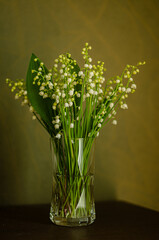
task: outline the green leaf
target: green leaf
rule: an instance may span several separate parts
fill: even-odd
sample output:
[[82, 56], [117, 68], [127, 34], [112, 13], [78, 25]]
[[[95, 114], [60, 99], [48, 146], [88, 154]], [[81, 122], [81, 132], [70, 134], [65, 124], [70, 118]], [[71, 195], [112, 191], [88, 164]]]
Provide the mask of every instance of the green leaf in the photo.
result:
[[[41, 119], [44, 123], [49, 133], [52, 131], [53, 131], [52, 118], [54, 115], [52, 107], [52, 100], [48, 98], [44, 99], [39, 95], [39, 87], [36, 83], [34, 84], [33, 85], [33, 80], [36, 75], [36, 73], [32, 73], [32, 70], [34, 70], [38, 71], [38, 69], [40, 66], [40, 60], [34, 61], [35, 58], [38, 58], [34, 55], [36, 54], [32, 54], [29, 65], [26, 78], [26, 85], [28, 98], [31, 104], [37, 113], [40, 115]], [[45, 66], [44, 65], [45, 73], [46, 74], [49, 72]]]

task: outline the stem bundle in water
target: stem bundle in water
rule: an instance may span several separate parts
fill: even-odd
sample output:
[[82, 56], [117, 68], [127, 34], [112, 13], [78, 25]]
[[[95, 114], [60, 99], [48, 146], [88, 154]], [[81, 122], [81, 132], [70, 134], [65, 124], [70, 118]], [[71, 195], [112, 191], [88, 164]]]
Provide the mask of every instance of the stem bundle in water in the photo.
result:
[[93, 149], [92, 145], [94, 140], [93, 138], [78, 138], [71, 141], [66, 141], [62, 138], [58, 140], [54, 138], [55, 139], [51, 139], [53, 148], [53, 180], [52, 199], [51, 204], [50, 217], [53, 222], [57, 224], [63, 225], [84, 225], [92, 223], [95, 219], [95, 215], [94, 196], [93, 192], [94, 190], [94, 161], [92, 153]]

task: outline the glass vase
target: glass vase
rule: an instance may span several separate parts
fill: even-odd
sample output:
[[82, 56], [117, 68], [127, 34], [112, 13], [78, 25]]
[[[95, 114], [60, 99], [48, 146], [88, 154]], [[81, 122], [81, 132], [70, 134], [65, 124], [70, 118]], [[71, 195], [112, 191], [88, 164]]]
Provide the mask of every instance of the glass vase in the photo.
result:
[[63, 137], [60, 139], [51, 138], [52, 157], [53, 171], [52, 194], [50, 213], [50, 220], [54, 223], [58, 225], [69, 226], [85, 226], [90, 224], [94, 222], [96, 216], [95, 212], [94, 193], [94, 176], [95, 164], [93, 155], [94, 149], [94, 138], [81, 138], [71, 139]]

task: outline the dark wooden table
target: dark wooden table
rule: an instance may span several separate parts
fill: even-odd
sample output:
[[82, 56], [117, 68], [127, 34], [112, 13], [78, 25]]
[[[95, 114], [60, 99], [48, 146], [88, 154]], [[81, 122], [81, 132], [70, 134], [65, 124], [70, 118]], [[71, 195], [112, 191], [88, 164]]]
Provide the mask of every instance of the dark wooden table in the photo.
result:
[[159, 212], [158, 212], [133, 205], [123, 202], [100, 202], [96, 204], [96, 208], [97, 218], [95, 222], [91, 225], [86, 227], [76, 227], [74, 228], [57, 226], [51, 223], [48, 217], [49, 215], [49, 205], [44, 205], [10, 206], [0, 207], [0, 240], [4, 240], [8, 239], [15, 240], [24, 239], [31, 240], [68, 240], [66, 239], [73, 240], [120, 240], [159, 240]]

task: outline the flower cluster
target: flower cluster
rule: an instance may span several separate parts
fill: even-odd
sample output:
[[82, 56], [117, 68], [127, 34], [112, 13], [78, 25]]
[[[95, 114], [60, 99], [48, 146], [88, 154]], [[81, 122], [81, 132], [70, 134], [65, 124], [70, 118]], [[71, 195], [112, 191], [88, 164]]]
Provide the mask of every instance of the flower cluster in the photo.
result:
[[32, 118], [34, 121], [36, 118], [36, 114], [34, 110], [34, 109], [29, 102], [27, 94], [26, 86], [24, 80], [25, 79], [17, 79], [17, 81], [12, 81], [12, 80], [8, 78], [7, 77], [6, 82], [11, 89], [11, 92], [16, 92], [15, 97], [15, 99], [20, 99], [22, 100], [21, 105], [23, 106], [28, 105], [29, 107], [30, 112], [32, 112], [33, 113]]
[[51, 122], [52, 126], [47, 125], [47, 121], [40, 116], [38, 117], [39, 112], [34, 108], [34, 104], [30, 100], [28, 96], [24, 80], [18, 80], [14, 82], [9, 79], [5, 80], [11, 88], [11, 91], [16, 91], [15, 99], [22, 97], [22, 104], [28, 104], [31, 112], [33, 112], [33, 120], [37, 117], [50, 133], [52, 131], [56, 138], [61, 138], [62, 135], [73, 138], [78, 137], [94, 137], [99, 135], [99, 131], [108, 121], [112, 120], [112, 124], [116, 125], [117, 123], [116, 116], [117, 108], [128, 109], [127, 100], [129, 93], [134, 93], [137, 87], [134, 81], [134, 77], [139, 71], [139, 66], [146, 64], [139, 62], [137, 66], [127, 65], [121, 75], [122, 76], [117, 76], [107, 80], [105, 86], [104, 85], [105, 80], [104, 73], [106, 70], [104, 67], [104, 62], [98, 61], [97, 65], [93, 65], [91, 56], [89, 55], [89, 51], [91, 48], [87, 42], [82, 51], [84, 62], [84, 66], [80, 69], [76, 61], [72, 59], [71, 54], [62, 54], [56, 59], [52, 68], [48, 71], [43, 62], [42, 62], [36, 57], [33, 58], [35, 68], [31, 69], [32, 84], [38, 87], [38, 95], [45, 100], [45, 99], [49, 99], [50, 105], [49, 113], [52, 110]]
[[17, 81], [15, 82], [8, 78], [6, 79], [6, 83], [7, 83], [10, 88], [11, 86], [11, 92], [13, 92], [17, 90], [16, 94], [15, 95], [15, 99], [18, 99], [22, 97], [23, 101], [22, 102], [23, 104], [27, 104], [28, 102], [26, 87], [24, 81], [24, 79], [17, 79]]

